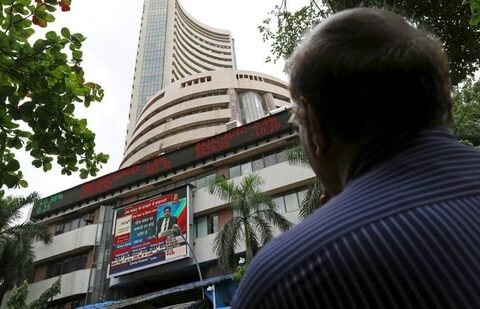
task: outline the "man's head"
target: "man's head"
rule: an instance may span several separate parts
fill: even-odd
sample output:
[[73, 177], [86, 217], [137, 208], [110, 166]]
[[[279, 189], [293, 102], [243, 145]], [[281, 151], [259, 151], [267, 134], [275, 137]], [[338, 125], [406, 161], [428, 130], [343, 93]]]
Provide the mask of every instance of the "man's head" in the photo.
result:
[[[412, 27], [400, 16], [378, 9], [361, 8], [344, 11], [334, 15], [324, 21], [312, 31], [295, 52], [290, 63], [290, 88], [293, 100], [299, 104], [298, 120], [306, 132], [302, 142], [306, 148], [310, 147], [319, 154], [328, 152], [335, 143], [371, 146], [388, 146], [397, 136], [411, 136], [424, 128], [449, 125], [451, 115], [450, 83], [448, 73], [448, 60], [439, 43], [423, 32]], [[320, 135], [321, 141], [310, 140], [315, 134]]]
[[166, 218], [170, 217], [171, 213], [171, 207], [167, 206], [168, 207], [165, 207], [163, 211], [164, 213], [164, 217]]

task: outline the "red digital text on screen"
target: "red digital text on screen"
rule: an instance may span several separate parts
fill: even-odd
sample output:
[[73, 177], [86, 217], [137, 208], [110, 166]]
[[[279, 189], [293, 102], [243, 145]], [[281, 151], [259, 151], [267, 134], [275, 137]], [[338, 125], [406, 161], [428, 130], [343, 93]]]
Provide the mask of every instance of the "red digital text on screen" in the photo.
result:
[[220, 136], [213, 137], [208, 139], [204, 141], [201, 141], [195, 144], [195, 157], [196, 159], [204, 157], [227, 149], [231, 146], [231, 142], [233, 138], [243, 135], [248, 131], [245, 127], [241, 127], [229, 131]]
[[144, 171], [144, 175], [147, 176], [154, 174], [171, 169], [173, 165], [171, 161], [165, 157], [161, 156], [156, 158], [150, 162], [145, 165]]
[[112, 175], [108, 175], [89, 182], [82, 185], [81, 188], [80, 196], [81, 198], [85, 198], [89, 197], [111, 190], [113, 187], [111, 176]]
[[141, 169], [141, 167], [140, 165], [136, 165], [125, 169], [123, 169], [111, 175], [112, 177], [112, 181], [115, 182], [121, 181], [125, 178], [139, 173]]
[[270, 134], [280, 130], [282, 128], [282, 124], [278, 117], [268, 117], [253, 124], [251, 128], [252, 131], [253, 129], [253, 136], [256, 138], [262, 137]]

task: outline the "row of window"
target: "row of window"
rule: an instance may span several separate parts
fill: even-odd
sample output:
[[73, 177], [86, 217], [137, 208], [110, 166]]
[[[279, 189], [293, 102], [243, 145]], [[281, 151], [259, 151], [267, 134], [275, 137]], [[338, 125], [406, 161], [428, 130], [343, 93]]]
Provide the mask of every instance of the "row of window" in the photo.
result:
[[[175, 24], [174, 27], [174, 41], [182, 41], [182, 46], [192, 53], [194, 51], [202, 56], [196, 56], [211, 64], [215, 65], [218, 62], [212, 62], [204, 59], [212, 59], [219, 60], [223, 62], [232, 62], [231, 55], [229, 54], [220, 53], [209, 48], [197, 42], [193, 39], [187, 34], [182, 27]], [[183, 44], [188, 45], [184, 46]]]
[[[272, 198], [272, 200], [277, 206], [277, 210], [281, 213], [285, 213], [295, 211], [299, 209], [304, 198], [305, 198], [307, 192], [306, 188], [298, 191], [291, 192]], [[215, 214], [199, 217], [194, 219], [194, 234], [196, 238], [203, 237], [210, 234], [217, 233], [219, 230], [219, 216]]]
[[230, 178], [233, 178], [248, 174], [267, 167], [275, 165], [282, 162], [287, 161], [287, 155], [286, 150], [283, 150], [271, 153], [267, 153], [259, 155], [249, 160], [236, 165], [230, 167], [230, 173], [229, 171]]
[[208, 76], [204, 77], [198, 78], [181, 83], [181, 88], [184, 88], [186, 86], [192, 86], [190, 85], [195, 84], [207, 82], [211, 81], [211, 76]]
[[302, 202], [306, 195], [307, 191], [306, 189], [302, 189], [302, 190], [291, 192], [272, 198], [272, 200], [277, 206], [277, 210], [281, 213], [291, 212], [296, 210], [300, 208]]
[[[216, 119], [211, 121], [208, 123], [196, 123], [194, 122], [184, 126], [181, 128], [172, 128], [167, 131], [163, 131], [162, 133], [155, 136], [149, 139], [145, 142], [139, 145], [126, 155], [124, 160], [128, 159], [135, 154], [142, 150], [147, 146], [161, 139], [165, 139], [172, 136], [181, 134], [182, 133], [199, 129], [203, 129], [211, 127], [216, 127], [221, 125], [225, 123], [224, 119]], [[167, 152], [167, 148], [163, 148], [163, 143], [159, 143], [159, 151]], [[172, 145], [174, 148], [182, 146], [176, 143]]]
[[179, 37], [188, 45], [189, 49], [195, 50], [197, 52], [207, 57], [222, 61], [230, 62], [232, 61], [230, 53], [225, 53], [211, 50], [211, 49], [199, 43], [194, 40], [185, 32], [183, 28], [176, 23], [174, 26], [174, 40], [176, 35]]
[[65, 221], [56, 224], [55, 235], [57, 235], [71, 231], [82, 227], [91, 224], [93, 224], [95, 220], [95, 216], [94, 212], [92, 212], [87, 214], [68, 219]]
[[[200, 27], [189, 19], [181, 9], [177, 8], [176, 16], [180, 22], [188, 32], [199, 40], [209, 45], [220, 48], [227, 49], [231, 48], [228, 46], [213, 43], [205, 40], [201, 37], [200, 37], [195, 33], [191, 31], [193, 30], [199, 33], [212, 40], [217, 41], [229, 42], [229, 36], [215, 33], [213, 33]], [[177, 14], [177, 12], [180, 13], [181, 14]]]
[[[178, 104], [200, 98], [207, 97], [218, 96], [227, 94], [228, 89], [215, 89], [187, 95], [167, 103], [148, 113], [150, 114], [144, 118], [137, 126], [139, 129], [141, 125], [149, 119], [154, 116], [160, 112]], [[146, 111], [151, 105], [157, 102], [156, 100], [164, 97], [163, 96], [158, 96], [151, 100], [145, 108]]]
[[88, 252], [83, 253], [78, 255], [68, 257], [58, 261], [54, 262], [50, 262], [47, 266], [46, 279], [58, 276], [64, 274], [87, 268]]

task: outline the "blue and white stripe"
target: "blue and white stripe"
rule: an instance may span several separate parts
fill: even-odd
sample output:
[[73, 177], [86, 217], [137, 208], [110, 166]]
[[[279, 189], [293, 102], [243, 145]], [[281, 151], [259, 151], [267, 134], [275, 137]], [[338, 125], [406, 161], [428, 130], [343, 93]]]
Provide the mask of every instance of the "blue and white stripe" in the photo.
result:
[[434, 129], [422, 132], [412, 146], [351, 181], [342, 193], [331, 200], [328, 204], [290, 231], [283, 234], [261, 250], [252, 262], [237, 291], [232, 308], [480, 308], [480, 153], [471, 148], [460, 144], [450, 132], [444, 129]]

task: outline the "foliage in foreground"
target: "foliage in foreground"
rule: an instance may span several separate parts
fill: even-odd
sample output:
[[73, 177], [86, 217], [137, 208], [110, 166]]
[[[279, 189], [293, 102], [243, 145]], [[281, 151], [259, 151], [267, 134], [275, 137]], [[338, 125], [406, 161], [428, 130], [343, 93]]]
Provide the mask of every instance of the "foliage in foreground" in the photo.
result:
[[95, 176], [101, 165], [108, 160], [108, 155], [101, 153], [95, 153], [95, 134], [89, 130], [85, 119], [77, 119], [74, 114], [76, 105], [81, 104], [87, 107], [93, 102], [100, 101], [103, 97], [103, 89], [97, 84], [85, 81], [82, 66], [82, 43], [85, 39], [83, 35], [71, 32], [66, 28], [62, 28], [60, 32], [48, 31], [44, 38], [40, 38], [32, 43], [30, 39], [35, 32], [35, 27], [45, 27], [56, 19], [53, 15], [59, 4], [62, 11], [69, 11], [70, 0], [34, 0], [0, 0], [0, 9], [0, 189], [6, 187], [11, 188], [28, 185], [22, 173], [20, 164], [15, 155], [15, 151], [22, 149], [28, 152], [33, 159], [31, 164], [46, 171], [51, 170], [53, 159], [62, 168], [61, 172], [68, 175], [78, 171], [83, 179], [89, 175]]
[[32, 244], [35, 238], [48, 243], [51, 239], [46, 226], [32, 223], [32, 222], [17, 223], [23, 216], [22, 211], [26, 206], [31, 204], [38, 200], [38, 196], [35, 192], [26, 197], [10, 197], [0, 198], [0, 295], [0, 300], [5, 292], [15, 286], [18, 286], [32, 274], [33, 270], [32, 266], [34, 255]]
[[310, 4], [295, 11], [288, 11], [287, 6], [287, 1], [283, 0], [280, 5], [276, 5], [259, 27], [263, 40], [271, 45], [271, 56], [266, 61], [282, 59], [287, 61], [305, 32], [333, 13], [349, 8], [360, 7], [376, 7], [385, 8], [405, 16], [413, 22], [427, 29], [437, 35], [443, 43], [450, 60], [451, 74], [453, 84], [457, 85], [478, 70], [480, 65], [480, 32], [477, 25], [480, 21], [480, 0], [470, 0], [469, 5], [463, 0], [439, 0], [433, 1], [401, 0], [310, 0]]
[[29, 304], [26, 304], [26, 300], [28, 295], [28, 284], [26, 280], [23, 282], [19, 288], [15, 289], [8, 299], [6, 309], [42, 309], [47, 308], [47, 303], [55, 296], [61, 292], [61, 279], [59, 278], [45, 291], [40, 295], [40, 297]]

